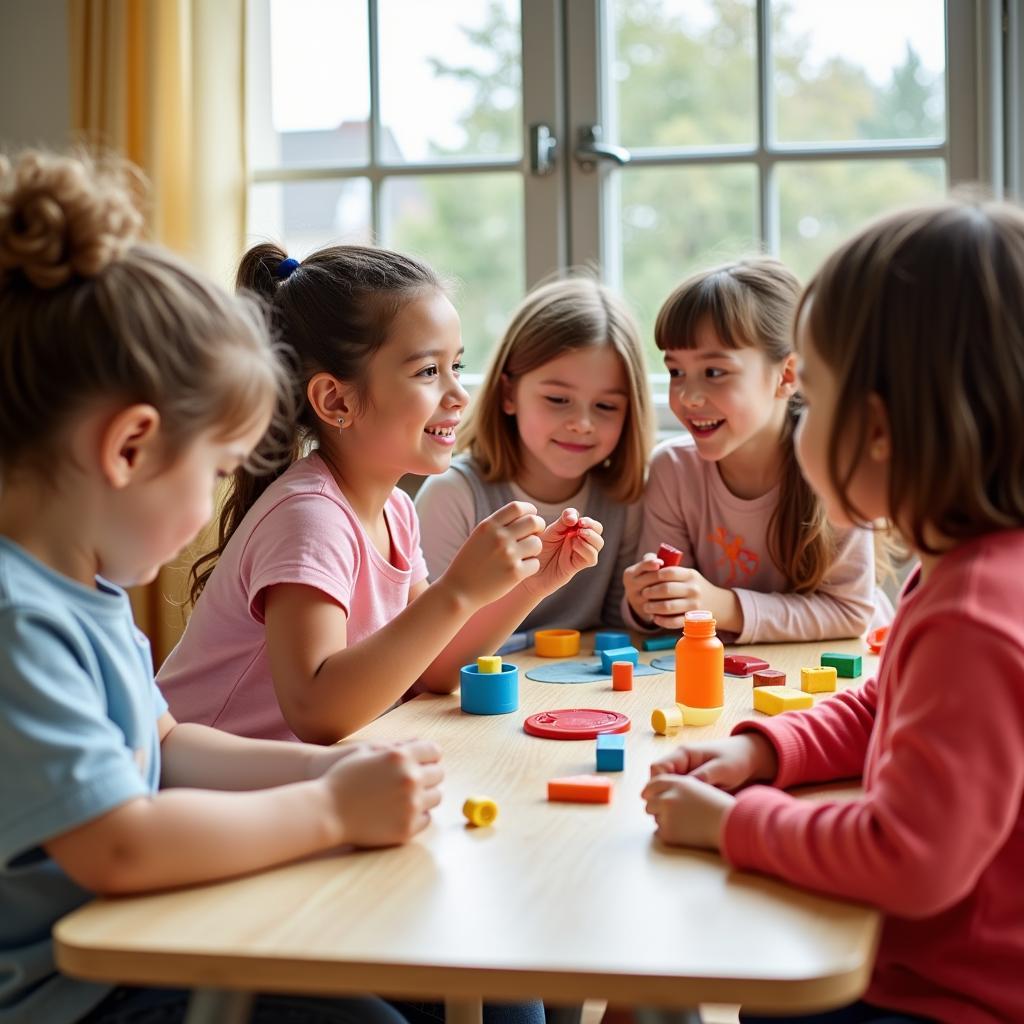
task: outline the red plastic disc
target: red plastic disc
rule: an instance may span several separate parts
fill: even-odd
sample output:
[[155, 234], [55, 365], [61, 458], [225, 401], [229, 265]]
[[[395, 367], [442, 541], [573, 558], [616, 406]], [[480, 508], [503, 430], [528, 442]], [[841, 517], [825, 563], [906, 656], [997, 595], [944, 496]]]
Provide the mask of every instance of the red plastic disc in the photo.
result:
[[569, 740], [592, 739], [602, 733], [622, 733], [630, 730], [630, 720], [628, 716], [616, 712], [597, 709], [558, 709], [530, 715], [524, 722], [524, 731], [532, 735], [544, 738]]

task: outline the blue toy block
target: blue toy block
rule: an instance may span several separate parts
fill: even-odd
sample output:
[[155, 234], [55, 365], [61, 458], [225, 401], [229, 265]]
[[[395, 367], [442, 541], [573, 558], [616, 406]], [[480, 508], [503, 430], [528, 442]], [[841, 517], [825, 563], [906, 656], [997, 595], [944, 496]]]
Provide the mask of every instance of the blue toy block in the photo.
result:
[[643, 647], [645, 651], [675, 650], [674, 649], [679, 639], [678, 635], [661, 636], [649, 637], [643, 640]]
[[474, 663], [463, 667], [460, 672], [460, 703], [463, 712], [478, 715], [495, 715], [513, 712], [518, 709], [518, 669], [515, 665], [503, 663], [500, 672], [492, 673], [480, 673], [478, 665]]
[[820, 659], [820, 665], [824, 667], [834, 667], [840, 677], [851, 678], [858, 678], [862, 673], [862, 659], [860, 654], [831, 653], [823, 653]]
[[597, 654], [606, 649], [624, 647], [630, 645], [631, 639], [628, 633], [611, 631], [597, 631], [594, 637], [594, 653]]
[[600, 654], [603, 671], [610, 674], [613, 661], [627, 661], [637, 665], [639, 653], [635, 647], [631, 646], [626, 646], [617, 648], [601, 649]]
[[624, 771], [625, 734], [599, 734], [596, 739], [596, 771]]

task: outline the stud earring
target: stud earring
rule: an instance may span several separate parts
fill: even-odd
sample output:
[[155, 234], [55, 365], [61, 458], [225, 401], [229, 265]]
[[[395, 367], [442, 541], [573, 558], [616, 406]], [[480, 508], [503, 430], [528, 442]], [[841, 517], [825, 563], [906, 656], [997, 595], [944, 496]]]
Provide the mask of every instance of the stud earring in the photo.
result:
[[342, 417], [338, 417], [338, 424], [340, 429], [344, 429], [346, 426], [346, 420]]

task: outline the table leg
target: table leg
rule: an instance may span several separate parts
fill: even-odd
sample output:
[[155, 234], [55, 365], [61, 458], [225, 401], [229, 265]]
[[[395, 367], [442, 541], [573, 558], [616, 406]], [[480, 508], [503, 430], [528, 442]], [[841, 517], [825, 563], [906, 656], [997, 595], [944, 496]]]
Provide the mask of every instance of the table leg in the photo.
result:
[[445, 1024], [482, 1024], [482, 999], [461, 1000], [457, 999], [445, 999]]
[[254, 998], [253, 993], [212, 989], [195, 989], [190, 998], [184, 1024], [245, 1024], [250, 1020]]
[[702, 1024], [700, 1012], [696, 1009], [668, 1009], [648, 1007], [636, 1007], [635, 1014], [638, 1024]]

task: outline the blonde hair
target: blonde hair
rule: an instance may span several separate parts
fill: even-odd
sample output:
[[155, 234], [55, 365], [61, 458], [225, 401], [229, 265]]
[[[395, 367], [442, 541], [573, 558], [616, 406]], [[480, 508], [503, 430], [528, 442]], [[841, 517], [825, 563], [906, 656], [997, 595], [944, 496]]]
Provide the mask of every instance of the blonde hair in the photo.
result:
[[[771, 364], [778, 365], [793, 352], [792, 330], [800, 289], [798, 280], [780, 261], [767, 257], [749, 257], [695, 274], [678, 286], [659, 311], [655, 327], [655, 341], [660, 350], [695, 348], [698, 328], [706, 322], [725, 348], [751, 347], [762, 351]], [[825, 579], [836, 554], [834, 534], [827, 521], [824, 506], [803, 477], [796, 459], [794, 436], [803, 402], [799, 394], [791, 397], [779, 442], [783, 453], [779, 500], [767, 530], [769, 555], [793, 591], [800, 593], [815, 591]]]
[[957, 199], [925, 207], [900, 211], [876, 221], [834, 252], [810, 281], [800, 303], [813, 346], [840, 383], [828, 449], [830, 480], [847, 514], [857, 521], [865, 518], [848, 497], [849, 485], [867, 447], [866, 401], [876, 393], [885, 406], [892, 438], [888, 486], [889, 515], [918, 550], [938, 554], [925, 536], [929, 527], [955, 542], [1024, 524], [1024, 211], [1010, 204]]
[[86, 404], [100, 396], [153, 405], [160, 413], [164, 455], [171, 461], [201, 432], [219, 428], [232, 437], [272, 409], [283, 376], [258, 307], [228, 295], [166, 251], [138, 244], [143, 221], [138, 206], [143, 181], [137, 171], [121, 160], [51, 155], [29, 150], [10, 162], [0, 157], [0, 377], [4, 382], [0, 413], [0, 470], [6, 475], [32, 467], [46, 477], [60, 459], [59, 432]]
[[639, 500], [643, 490], [647, 461], [653, 438], [653, 417], [644, 356], [636, 322], [623, 302], [609, 289], [589, 276], [576, 276], [544, 284], [527, 295], [514, 312], [504, 336], [491, 357], [482, 385], [459, 434], [458, 449], [470, 452], [486, 481], [515, 480], [521, 471], [522, 455], [514, 416], [502, 412], [502, 375], [515, 379], [570, 351], [609, 345], [619, 356], [627, 376], [628, 407], [619, 441], [606, 464], [593, 467], [589, 472], [613, 499], [624, 502]]

